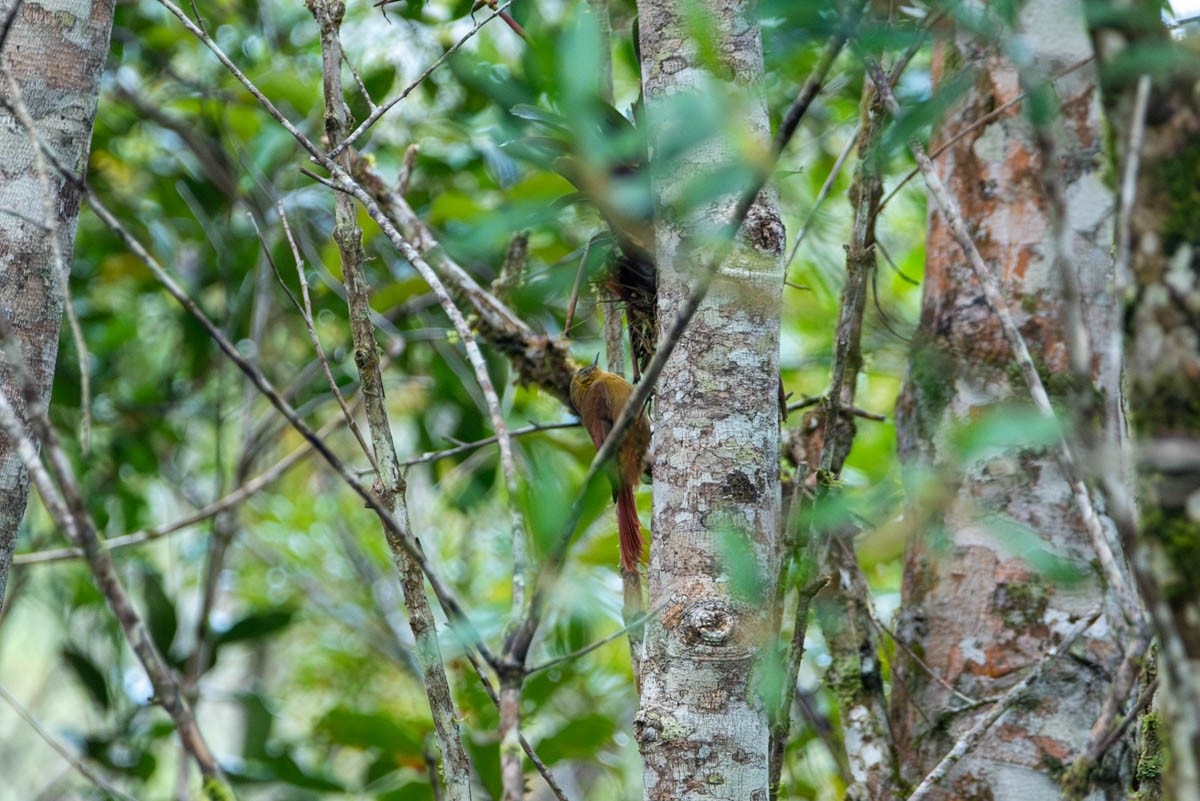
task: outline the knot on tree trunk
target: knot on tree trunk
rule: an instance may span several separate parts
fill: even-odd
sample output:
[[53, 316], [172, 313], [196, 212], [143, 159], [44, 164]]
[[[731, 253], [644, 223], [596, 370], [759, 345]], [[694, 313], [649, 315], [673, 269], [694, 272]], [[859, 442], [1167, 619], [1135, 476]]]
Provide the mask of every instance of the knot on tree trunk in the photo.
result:
[[718, 646], [727, 645], [733, 640], [737, 622], [737, 613], [730, 604], [724, 601], [712, 599], [698, 602], [688, 608], [683, 619], [682, 637], [685, 643]]

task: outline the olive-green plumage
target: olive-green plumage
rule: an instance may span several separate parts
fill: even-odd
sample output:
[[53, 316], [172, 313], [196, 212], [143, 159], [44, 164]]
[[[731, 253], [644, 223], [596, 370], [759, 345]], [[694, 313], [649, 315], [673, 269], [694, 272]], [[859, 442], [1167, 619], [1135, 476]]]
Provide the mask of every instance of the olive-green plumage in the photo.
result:
[[[650, 428], [644, 413], [639, 413], [624, 436], [616, 454], [617, 473], [614, 492], [617, 507], [621, 565], [624, 571], [637, 573], [643, 550], [643, 542], [634, 493], [643, 470], [643, 459], [650, 442]], [[570, 394], [572, 404], [592, 439], [596, 449], [600, 448], [633, 393], [634, 387], [619, 375], [601, 370], [595, 363], [576, 372], [571, 381]]]

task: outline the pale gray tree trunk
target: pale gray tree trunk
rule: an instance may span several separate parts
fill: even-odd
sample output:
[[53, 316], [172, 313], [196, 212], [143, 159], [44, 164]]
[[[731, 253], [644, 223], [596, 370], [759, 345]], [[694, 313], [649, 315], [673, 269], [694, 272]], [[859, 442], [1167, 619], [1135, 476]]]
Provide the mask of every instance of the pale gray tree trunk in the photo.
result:
[[[733, 250], [720, 266], [707, 297], [684, 332], [658, 383], [654, 408], [654, 501], [649, 579], [649, 609], [667, 603], [648, 629], [643, 666], [643, 695], [634, 727], [645, 763], [646, 799], [766, 799], [768, 790], [768, 720], [752, 679], [754, 663], [766, 635], [768, 585], [744, 580], [747, 575], [771, 576], [779, 509], [778, 342], [784, 234], [774, 194], [764, 190], [750, 210]], [[640, 48], [657, 211], [658, 318], [666, 332], [708, 261], [709, 248], [694, 249], [697, 240], [729, 222], [738, 198], [732, 193], [694, 206], [683, 195], [685, 184], [737, 158], [732, 143], [718, 136], [669, 163], [663, 161], [671, 129], [696, 124], [680, 115], [680, 100], [741, 103], [723, 108], [722, 116], [743, 121], [767, 153], [770, 137], [766, 108], [755, 90], [763, 69], [760, 34], [749, 2], [695, 4], [673, 0], [644, 0], [639, 3]], [[693, 37], [698, 25], [707, 30], [712, 46], [702, 57]]]
[[[965, 456], [955, 430], [1017, 404], [1031, 410], [1030, 397], [1006, 341], [965, 256], [930, 202], [923, 308], [906, 383], [897, 407], [897, 430], [903, 460], [932, 470], [932, 480], [913, 484], [909, 515], [914, 529], [905, 558], [898, 649], [893, 669], [893, 725], [905, 780], [917, 783], [987, 708], [971, 708], [969, 700], [997, 696], [1022, 679], [1078, 620], [1101, 608], [1104, 614], [1073, 647], [1074, 658], [1061, 659], [952, 771], [931, 798], [1057, 799], [1061, 766], [1080, 752], [1097, 717], [1123, 648], [1125, 625], [1095, 563], [1097, 557], [1059, 461], [1055, 440], [1033, 448], [1012, 446], [1021, 427], [1009, 428], [995, 448]], [[955, 137], [1026, 89], [1016, 67], [987, 43], [962, 30], [937, 48], [933, 67], [938, 86], [967, 72], [974, 83], [944, 117], [929, 150], [951, 142], [936, 164], [960, 208], [1054, 399], [1067, 404], [1080, 395], [1118, 399], [1120, 364], [1103, 354], [1082, 368], [1092, 383], [1082, 394], [1070, 391], [1069, 324], [1062, 279], [1054, 267], [1053, 205], [1045, 179], [1051, 167], [1062, 177], [1069, 268], [1080, 286], [1082, 330], [1101, 347], [1110, 340], [1114, 303], [1110, 289], [1115, 196], [1106, 181], [1095, 69], [1085, 65], [1054, 83], [1061, 118], [1051, 124], [1057, 163], [1046, 165], [1034, 129], [1019, 103], [954, 141]], [[1024, 76], [1060, 74], [1091, 56], [1079, 3], [1074, 0], [1033, 0], [1021, 6], [1018, 26], [1031, 53]], [[1112, 784], [1104, 797], [1122, 797]]]
[[[0, 219], [0, 309], [12, 325], [23, 350], [26, 370], [34, 385], [31, 403], [46, 404], [54, 371], [64, 297], [65, 271], [69, 266], [80, 201], [79, 191], [50, 164], [39, 170], [35, 140], [17, 112], [23, 105], [42, 144], [79, 177], [84, 176], [103, 66], [107, 55], [113, 12], [112, 0], [63, 0], [50, 7], [37, 3], [0, 0], [0, 24], [12, 20], [0, 56], [7, 75], [0, 75]], [[0, 602], [4, 595], [17, 531], [26, 506], [29, 480], [12, 443], [0, 434]], [[0, 389], [22, 415], [27, 405], [11, 368], [0, 364]], [[9, 76], [18, 88], [14, 93]]]

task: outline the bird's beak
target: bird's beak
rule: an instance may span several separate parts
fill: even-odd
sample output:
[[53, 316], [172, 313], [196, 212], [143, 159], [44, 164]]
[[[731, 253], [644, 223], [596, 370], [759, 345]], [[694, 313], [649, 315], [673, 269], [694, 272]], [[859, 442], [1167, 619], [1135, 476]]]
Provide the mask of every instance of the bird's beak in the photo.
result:
[[598, 367], [599, 353], [597, 353], [593, 362], [591, 366], [594, 367]]

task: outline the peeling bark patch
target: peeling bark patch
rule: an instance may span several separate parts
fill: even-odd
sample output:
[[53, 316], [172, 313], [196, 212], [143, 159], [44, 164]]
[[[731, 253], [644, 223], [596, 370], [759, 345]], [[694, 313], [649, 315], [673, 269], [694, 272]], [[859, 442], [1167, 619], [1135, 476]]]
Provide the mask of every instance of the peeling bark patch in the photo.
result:
[[982, 778], [969, 774], [960, 776], [953, 782], [953, 797], [959, 801], [996, 801], [989, 782]]
[[[39, 5], [28, 3], [23, 6], [21, 19], [16, 24], [42, 28], [52, 28], [62, 36], [53, 44], [58, 58], [44, 59], [36, 48], [24, 51], [18, 47], [10, 58], [13, 75], [21, 84], [42, 85], [49, 89], [88, 90], [96, 77], [91, 66], [97, 61], [95, 52], [90, 46], [91, 31], [83, 32], [83, 46], [74, 40], [77, 19], [71, 12], [63, 10], [54, 11]], [[35, 89], [25, 100], [36, 120], [41, 116], [37, 111], [42, 94]]]
[[761, 498], [762, 493], [761, 482], [754, 482], [744, 473], [740, 471], [735, 471], [727, 475], [720, 491], [722, 496], [737, 503], [754, 504]]
[[654, 709], [644, 708], [636, 715], [633, 726], [635, 736], [644, 749], [655, 747], [668, 741], [684, 738], [692, 734], [692, 729], [671, 716]]
[[1045, 756], [1055, 761], [1060, 765], [1066, 762], [1072, 754], [1071, 748], [1066, 744], [1056, 739], [1045, 736], [1035, 736], [1031, 737], [1031, 741], [1043, 752]]
[[687, 64], [686, 60], [682, 56], [674, 55], [667, 58], [662, 62], [661, 69], [664, 74], [672, 75], [686, 68]]
[[1035, 578], [1021, 582], [1001, 582], [994, 588], [992, 599], [992, 609], [1000, 615], [1006, 627], [1015, 631], [1023, 631], [1034, 625], [1042, 624], [1048, 604], [1048, 592]]

